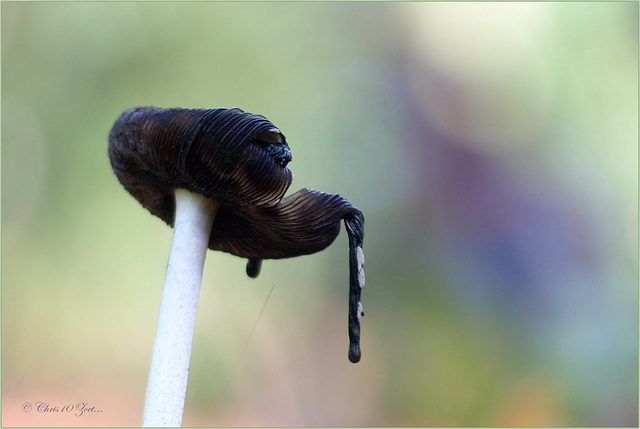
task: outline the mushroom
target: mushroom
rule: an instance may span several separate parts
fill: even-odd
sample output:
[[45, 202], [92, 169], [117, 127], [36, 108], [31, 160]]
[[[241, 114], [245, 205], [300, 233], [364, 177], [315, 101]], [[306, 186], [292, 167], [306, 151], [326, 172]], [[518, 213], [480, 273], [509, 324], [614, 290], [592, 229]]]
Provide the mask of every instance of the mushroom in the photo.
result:
[[294, 176], [287, 166], [292, 158], [285, 136], [263, 116], [245, 112], [239, 109], [165, 109], [153, 107], [138, 107], [126, 111], [117, 119], [109, 135], [109, 156], [114, 172], [124, 188], [152, 213], [175, 228], [165, 279], [152, 358], [143, 422], [143, 426], [179, 426], [182, 420], [195, 318], [206, 249], [222, 251], [248, 259], [246, 273], [253, 278], [259, 276], [263, 259], [280, 259], [315, 253], [328, 247], [340, 232], [340, 221], [344, 220], [349, 240], [349, 261], [350, 273], [348, 325], [349, 339], [348, 359], [355, 364], [360, 360], [360, 327], [363, 314], [360, 296], [364, 281], [364, 255], [362, 250], [364, 218], [363, 213], [340, 196], [304, 188], [284, 198]]

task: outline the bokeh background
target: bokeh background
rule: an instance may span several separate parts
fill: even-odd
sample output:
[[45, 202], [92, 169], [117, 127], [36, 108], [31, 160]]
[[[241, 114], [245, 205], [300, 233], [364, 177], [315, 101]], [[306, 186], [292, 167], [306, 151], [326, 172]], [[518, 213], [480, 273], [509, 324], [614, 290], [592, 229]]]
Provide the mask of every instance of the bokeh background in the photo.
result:
[[[291, 260], [267, 261], [257, 281], [244, 275], [245, 261], [226, 254], [208, 252], [197, 318], [184, 426], [638, 426], [638, 3], [24, 3], [2, 2], [2, 423], [6, 426], [140, 426], [155, 327], [172, 230], [141, 207], [118, 183], [107, 159], [107, 134], [121, 111], [140, 104], [167, 107], [237, 107], [266, 116], [285, 133], [293, 152], [294, 181], [289, 193], [304, 187], [340, 194], [365, 212], [366, 285], [364, 290], [363, 359], [357, 366], [347, 362], [347, 241], [345, 232], [324, 252]], [[81, 416], [64, 408], [81, 402], [95, 409]], [[37, 412], [37, 401], [59, 411]]]

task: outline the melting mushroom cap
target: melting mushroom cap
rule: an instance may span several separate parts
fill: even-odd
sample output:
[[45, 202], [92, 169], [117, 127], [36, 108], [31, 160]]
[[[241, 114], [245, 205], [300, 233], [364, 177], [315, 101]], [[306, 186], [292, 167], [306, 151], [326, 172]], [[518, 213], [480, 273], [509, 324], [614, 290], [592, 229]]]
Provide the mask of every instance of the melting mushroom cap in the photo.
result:
[[286, 165], [293, 159], [285, 137], [266, 117], [245, 112], [239, 109], [165, 109], [153, 107], [137, 107], [124, 112], [114, 124], [109, 137], [109, 155], [114, 172], [126, 190], [153, 214], [173, 227], [175, 206], [174, 190], [180, 187], [221, 202], [210, 236], [208, 248], [250, 259], [246, 271], [252, 277], [258, 276], [262, 259], [280, 259], [315, 253], [328, 247], [340, 233], [340, 221], [345, 220], [350, 244], [350, 300], [349, 309], [350, 361], [357, 362], [360, 358], [359, 340], [361, 311], [360, 294], [364, 281], [362, 264], [358, 264], [358, 247], [362, 251], [364, 217], [362, 212], [338, 195], [303, 189], [284, 198], [294, 176]]
[[110, 134], [109, 153], [114, 172], [124, 187], [151, 213], [173, 226], [175, 206], [174, 189], [183, 188], [222, 202], [210, 237], [209, 248], [252, 259], [279, 259], [314, 253], [322, 250], [331, 244], [339, 234], [341, 221], [349, 212], [356, 215], [360, 212], [338, 195], [303, 189], [283, 199], [294, 175], [286, 166], [293, 157], [283, 134], [263, 116], [247, 113], [239, 109], [164, 109], [153, 107], [137, 107], [124, 112], [116, 122]]

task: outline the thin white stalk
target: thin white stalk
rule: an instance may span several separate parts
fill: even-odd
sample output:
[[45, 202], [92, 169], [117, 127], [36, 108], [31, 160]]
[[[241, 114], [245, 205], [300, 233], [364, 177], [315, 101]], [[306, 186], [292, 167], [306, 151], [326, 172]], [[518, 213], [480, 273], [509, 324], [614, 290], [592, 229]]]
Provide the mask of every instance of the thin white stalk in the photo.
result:
[[176, 213], [174, 225], [174, 234], [169, 257], [160, 307], [149, 376], [143, 420], [143, 427], [181, 427], [184, 408], [194, 328], [204, 263], [211, 229], [219, 206], [219, 202], [182, 189], [177, 189], [175, 193], [176, 203]]

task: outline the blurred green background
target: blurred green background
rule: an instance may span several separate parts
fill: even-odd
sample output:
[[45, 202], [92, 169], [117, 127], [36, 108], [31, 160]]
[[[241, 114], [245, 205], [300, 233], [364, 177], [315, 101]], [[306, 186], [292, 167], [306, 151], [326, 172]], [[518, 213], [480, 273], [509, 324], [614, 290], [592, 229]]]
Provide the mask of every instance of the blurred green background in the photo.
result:
[[[289, 193], [305, 187], [342, 195], [365, 212], [366, 281], [361, 364], [347, 361], [347, 241], [345, 232], [324, 252], [291, 260], [267, 261], [256, 281], [244, 274], [245, 261], [226, 254], [208, 252], [196, 326], [184, 426], [638, 426], [638, 2], [585, 3], [2, 3], [2, 408], [3, 425], [87, 426], [140, 424], [157, 315], [172, 230], [141, 207], [118, 183], [107, 159], [107, 135], [121, 111], [141, 104], [165, 107], [237, 107], [267, 116], [287, 137], [293, 153], [294, 181]], [[83, 401], [101, 411], [80, 416], [65, 412], [24, 412], [21, 405], [39, 401], [58, 407]]]

